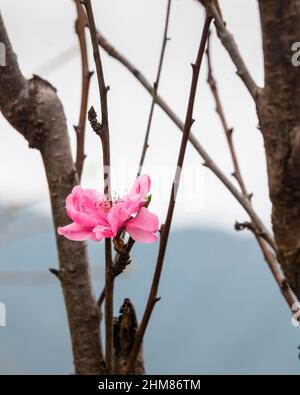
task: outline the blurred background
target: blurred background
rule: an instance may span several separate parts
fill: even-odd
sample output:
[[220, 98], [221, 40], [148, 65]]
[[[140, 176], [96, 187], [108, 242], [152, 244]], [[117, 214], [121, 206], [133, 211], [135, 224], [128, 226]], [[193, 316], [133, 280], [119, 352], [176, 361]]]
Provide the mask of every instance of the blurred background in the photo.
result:
[[[246, 220], [247, 216], [234, 199], [210, 171], [202, 166], [202, 160], [192, 147], [188, 147], [185, 163], [186, 169], [182, 182], [160, 290], [161, 301], [157, 304], [145, 341], [146, 366], [149, 373], [194, 373], [223, 374], [244, 373], [299, 374], [298, 348], [300, 341], [299, 328], [292, 327], [289, 311], [251, 235], [233, 232], [234, 220]], [[62, 294], [56, 279], [48, 273], [48, 268], [58, 266], [51, 220], [47, 186], [39, 152], [28, 148], [26, 141], [0, 115], [0, 131], [2, 139], [0, 151], [0, 301], [7, 305], [7, 327], [0, 327], [0, 374], [68, 373], [72, 372], [72, 358]], [[73, 0], [36, 1], [0, 0], [0, 9], [21, 68], [27, 78], [37, 73], [56, 87], [66, 113], [73, 153], [76, 141], [73, 126], [78, 122], [81, 88], [81, 71], [79, 47], [74, 30], [76, 12]], [[230, 59], [218, 40], [213, 27], [212, 42], [212, 62], [229, 125], [234, 127], [234, 138], [242, 171], [249, 191], [253, 192], [253, 204], [266, 225], [270, 228], [270, 210], [263, 142], [257, 126], [257, 119], [253, 102], [236, 74]], [[130, 187], [140, 155], [152, 98], [122, 66], [102, 52], [106, 82], [110, 86], [109, 103], [114, 191], [121, 193]], [[155, 79], [165, 19], [167, 0], [93, 0], [96, 24], [107, 39], [143, 72], [152, 83]], [[169, 35], [159, 92], [183, 120], [185, 114], [191, 77], [191, 63], [195, 58], [203, 23], [203, 10], [195, 0], [172, 0]], [[152, 210], [164, 220], [181, 134], [163, 112], [156, 106], [145, 167], [152, 180]], [[258, 84], [263, 84], [262, 51], [257, 3], [250, 0], [221, 0], [221, 5], [228, 28], [234, 35], [247, 65]], [[214, 101], [206, 81], [207, 69], [205, 60], [200, 77], [194, 116], [196, 120], [193, 129], [196, 136], [226, 174], [230, 175], [232, 167], [223, 131], [215, 111]], [[116, 313], [125, 297], [133, 298], [140, 318], [143, 311], [154, 267], [157, 245], [137, 245], [133, 253], [134, 263], [117, 281]], [[86, 158], [82, 182], [84, 187], [101, 188], [101, 149], [99, 140], [87, 124], [86, 139]], [[103, 287], [103, 253], [101, 244], [90, 243], [90, 253], [96, 294]], [[95, 75], [92, 79], [89, 101], [98, 110], [99, 100]], [[94, 68], [90, 56], [90, 69]]]

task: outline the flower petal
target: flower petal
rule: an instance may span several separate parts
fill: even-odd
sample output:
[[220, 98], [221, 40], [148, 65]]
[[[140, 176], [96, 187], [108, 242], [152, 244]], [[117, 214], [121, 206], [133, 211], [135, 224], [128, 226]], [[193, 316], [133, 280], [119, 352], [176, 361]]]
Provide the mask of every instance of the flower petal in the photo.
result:
[[76, 223], [80, 224], [84, 226], [91, 226], [93, 227], [106, 220], [107, 215], [101, 205], [105, 203], [101, 199], [101, 195], [96, 191], [92, 189], [83, 189], [78, 185], [73, 188], [72, 193], [67, 196], [66, 203], [66, 211], [68, 216]]
[[63, 227], [58, 227], [58, 234], [63, 236], [70, 240], [77, 241], [81, 241], [90, 239], [95, 240], [96, 240], [93, 232], [91, 227], [84, 226], [76, 223], [72, 223]]
[[118, 230], [125, 225], [125, 222], [129, 219], [131, 215], [126, 206], [127, 206], [126, 203], [121, 201], [121, 202], [116, 203], [111, 209], [109, 213], [107, 218], [112, 230], [116, 235], [118, 231]]
[[136, 180], [131, 190], [127, 196], [128, 199], [133, 201], [137, 201], [144, 200], [150, 189], [151, 185], [151, 180], [149, 176], [147, 175], [140, 175]]
[[97, 225], [93, 230], [94, 236], [97, 241], [99, 241], [103, 239], [104, 238], [112, 238], [116, 236], [116, 232], [114, 232], [110, 226]]
[[131, 213], [129, 214], [134, 214], [138, 212], [141, 207], [145, 205], [146, 201], [146, 197], [150, 189], [151, 185], [151, 181], [149, 176], [147, 175], [140, 175], [136, 180], [132, 188], [129, 193], [125, 196], [124, 202], [126, 205], [127, 210]]
[[142, 207], [138, 212], [136, 216], [132, 219], [126, 223], [126, 230], [135, 241], [147, 243], [151, 243], [157, 240], [157, 234], [159, 222], [158, 217], [154, 214], [148, 211], [146, 208]]

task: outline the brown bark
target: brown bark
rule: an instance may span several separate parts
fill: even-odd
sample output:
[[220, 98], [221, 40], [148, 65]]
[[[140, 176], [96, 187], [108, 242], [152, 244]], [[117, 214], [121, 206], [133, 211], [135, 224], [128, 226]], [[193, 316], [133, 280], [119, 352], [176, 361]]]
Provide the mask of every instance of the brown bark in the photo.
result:
[[78, 183], [78, 179], [72, 159], [65, 117], [62, 105], [53, 87], [46, 81], [36, 76], [29, 80], [25, 79], [20, 70], [5, 29], [3, 21], [0, 14], [0, 42], [5, 43], [7, 67], [0, 67], [0, 109], [5, 117], [27, 140], [31, 148], [36, 148], [41, 152], [49, 187], [59, 260], [59, 270], [58, 274], [62, 287], [66, 305], [73, 349], [75, 372], [79, 374], [102, 374], [104, 370], [99, 328], [99, 311], [92, 291], [86, 247], [83, 242], [72, 242], [58, 235], [56, 231], [58, 226], [65, 225], [68, 221], [65, 211], [65, 199], [74, 185]]
[[[134, 343], [138, 328], [138, 324], [135, 309], [130, 299], [126, 298], [123, 303], [120, 309], [120, 313], [119, 317], [114, 319], [114, 374], [126, 374], [126, 369], [127, 365]], [[143, 348], [141, 344], [138, 355], [135, 362], [134, 370], [133, 374], [137, 375], [141, 375], [145, 374], [144, 360], [143, 355]]]
[[292, 65], [291, 59], [292, 55], [291, 49], [292, 43], [300, 40], [300, 0], [259, 0], [259, 6], [261, 21], [264, 57], [265, 85], [257, 100], [257, 107], [261, 130], [264, 138], [266, 153], [270, 196], [272, 203], [272, 219], [274, 234], [278, 249], [278, 256], [287, 278], [298, 298], [300, 298], [300, 77], [300, 70]]

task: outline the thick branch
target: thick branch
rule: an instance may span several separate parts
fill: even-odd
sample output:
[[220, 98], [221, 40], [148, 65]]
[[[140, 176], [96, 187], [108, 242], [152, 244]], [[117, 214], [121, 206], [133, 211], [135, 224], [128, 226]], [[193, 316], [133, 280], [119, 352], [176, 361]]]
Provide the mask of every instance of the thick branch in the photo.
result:
[[179, 186], [181, 173], [188, 141], [192, 125], [194, 121], [193, 116], [194, 105], [196, 94], [200, 69], [211, 22], [211, 17], [206, 15], [196, 60], [192, 67], [193, 72], [188, 103], [180, 148], [178, 158], [177, 165], [171, 192], [167, 214], [165, 223], [162, 227], [159, 249], [155, 271], [149, 296], [144, 314], [136, 335], [135, 341], [127, 364], [126, 372], [129, 373], [133, 370], [138, 353], [155, 304], [158, 299], [157, 294], [165, 256], [172, 220], [176, 202], [177, 191]]
[[257, 107], [261, 130], [264, 138], [266, 153], [270, 195], [272, 203], [272, 220], [274, 233], [278, 249], [278, 258], [281, 263], [284, 272], [296, 295], [300, 298], [300, 116], [300, 89], [299, 68], [294, 66], [292, 62], [292, 43], [299, 41], [300, 33], [300, 0], [265, 0], [259, 1], [264, 57], [265, 86], [258, 102]]
[[[24, 79], [20, 71], [0, 15], [0, 41], [5, 44], [7, 55], [7, 67], [0, 67], [0, 105], [1, 111], [6, 118], [28, 141], [30, 147], [36, 148], [41, 152], [48, 182], [52, 208], [53, 219], [55, 230], [59, 226], [66, 224], [68, 220], [65, 211], [65, 200], [78, 180], [72, 159], [65, 117], [61, 103], [53, 87], [47, 82], [36, 76], [29, 80]], [[77, 374], [100, 374], [104, 371], [102, 363], [103, 361], [99, 330], [99, 313], [92, 289], [88, 267], [88, 258], [85, 244], [80, 242], [73, 242], [55, 234], [59, 258], [59, 276], [64, 295], [72, 341], [75, 370]]]

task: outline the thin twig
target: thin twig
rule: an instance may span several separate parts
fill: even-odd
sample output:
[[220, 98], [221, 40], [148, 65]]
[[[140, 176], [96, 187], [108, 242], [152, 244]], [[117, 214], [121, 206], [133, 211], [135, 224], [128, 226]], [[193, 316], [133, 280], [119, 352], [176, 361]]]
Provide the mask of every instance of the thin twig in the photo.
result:
[[[100, 97], [101, 115], [102, 117], [100, 125], [100, 136], [102, 144], [103, 156], [103, 162], [104, 194], [111, 203], [110, 156], [109, 125], [108, 120], [108, 115], [107, 94], [108, 88], [105, 83], [102, 65], [99, 48], [97, 40], [97, 34], [93, 12], [91, 2], [90, 0], [84, 0], [84, 4], [86, 9], [93, 50], [93, 54], [96, 67], [98, 85]], [[113, 264], [112, 259], [112, 247], [110, 238], [105, 238], [105, 307], [106, 351], [105, 355], [106, 359], [106, 365], [108, 374], [112, 373], [113, 365], [113, 304], [114, 278], [111, 272]], [[89, 118], [93, 118], [96, 123], [97, 121], [95, 110], [92, 108], [89, 112]]]
[[153, 95], [150, 110], [143, 146], [137, 174], [138, 177], [141, 174], [143, 165], [145, 160], [146, 152], [149, 146], [149, 138], [151, 126], [157, 94], [160, 78], [164, 57], [167, 41], [169, 40], [168, 36], [169, 16], [170, 16], [171, 0], [168, 0], [167, 5], [166, 17], [165, 21], [165, 25], [162, 44], [159, 63], [157, 73], [156, 79], [153, 85]]
[[214, 98], [216, 107], [216, 111], [219, 116], [222, 126], [224, 130], [230, 153], [232, 160], [234, 170], [232, 174], [236, 179], [244, 196], [249, 196], [247, 192], [246, 187], [243, 180], [238, 161], [232, 137], [233, 132], [233, 128], [229, 127], [227, 122], [223, 108], [218, 90], [217, 84], [215, 79], [213, 73], [210, 54], [210, 35], [209, 35], [206, 52], [207, 59], [208, 69], [207, 81], [209, 85]]
[[[215, 99], [216, 107], [216, 111], [219, 116], [227, 139], [227, 143], [234, 167], [234, 175], [244, 196], [248, 198], [250, 205], [251, 203], [251, 196], [247, 191], [239, 166], [238, 159], [233, 142], [232, 137], [233, 129], [228, 127], [228, 125], [220, 96], [218, 90], [216, 81], [213, 75], [213, 73], [210, 52], [210, 36], [208, 39], [206, 52], [208, 64], [208, 76], [207, 80]], [[297, 300], [296, 296], [291, 289], [281, 269], [280, 265], [272, 251], [270, 249], [268, 244], [261, 236], [260, 232], [253, 223], [249, 222], [240, 223], [236, 222], [235, 229], [240, 231], [246, 228], [250, 230], [253, 233], [262, 252], [265, 260], [269, 267], [283, 295], [291, 309], [293, 305]]]
[[[260, 231], [262, 235], [272, 248], [276, 251], [276, 245], [273, 237], [262, 222], [246, 197], [242, 194], [222, 171], [212, 159], [192, 132], [189, 134], [189, 141], [204, 160], [204, 164], [210, 169], [225, 186], [246, 211], [253, 222]], [[122, 64], [141, 84], [148, 92], [149, 94], [153, 96], [153, 88], [151, 84], [139, 70], [123, 55], [112, 46], [98, 31], [97, 36], [99, 45], [111, 56]], [[182, 132], [183, 131], [184, 125], [182, 121], [161, 96], [157, 93], [156, 102]]]
[[206, 15], [196, 60], [195, 64], [192, 64], [192, 79], [186, 115], [179, 154], [178, 158], [176, 171], [172, 187], [166, 219], [165, 223], [162, 227], [159, 249], [156, 266], [151, 288], [146, 307], [142, 320], [137, 332], [135, 340], [128, 362], [126, 369], [127, 373], [131, 373], [133, 368], [150, 318], [154, 307], [158, 299], [157, 295], [164, 259], [168, 241], [169, 234], [173, 216], [176, 200], [177, 191], [179, 186], [180, 178], [186, 150], [188, 139], [193, 121], [193, 112], [199, 74], [204, 52], [210, 24], [212, 19], [209, 15]]
[[220, 8], [218, 2], [212, 1], [204, 1], [203, 3], [206, 5], [211, 15], [213, 16], [218, 36], [223, 45], [227, 51], [237, 69], [237, 75], [241, 78], [253, 99], [256, 101], [261, 89], [261, 88], [257, 86], [250, 73], [240, 53], [236, 42], [234, 37], [228, 30], [220, 12]]
[[80, 182], [83, 168], [83, 163], [86, 156], [84, 151], [85, 135], [85, 130], [87, 109], [89, 90], [91, 76], [94, 73], [89, 71], [88, 59], [87, 46], [85, 34], [85, 28], [87, 25], [87, 21], [86, 14], [80, 1], [81, 0], [75, 0], [76, 3], [77, 17], [75, 24], [75, 30], [78, 37], [79, 44], [80, 48], [81, 57], [82, 79], [81, 98], [80, 113], [79, 118], [78, 125], [74, 127], [76, 134], [77, 143], [76, 154], [76, 166], [78, 177]]
[[[113, 302], [114, 282], [114, 278], [112, 274], [113, 263], [112, 262], [112, 252], [111, 241], [109, 238], [105, 238], [105, 284], [104, 295], [106, 300], [105, 307], [105, 317], [106, 339], [106, 361], [108, 374], [112, 372], [113, 344]], [[102, 140], [103, 136], [103, 132], [101, 124], [97, 121], [97, 115], [93, 107], [91, 107], [88, 113], [88, 119], [94, 132], [99, 135], [102, 141], [103, 154], [103, 158], [105, 158], [105, 151], [107, 148], [105, 144], [106, 139]]]
[[274, 253], [270, 249], [268, 245], [265, 240], [260, 237], [258, 230], [254, 227], [252, 223], [248, 222], [240, 223], [236, 222], [235, 227], [238, 231], [245, 229], [249, 230], [253, 233], [262, 252], [265, 260], [269, 267], [279, 287], [282, 294], [290, 308], [293, 314], [293, 307], [298, 301], [297, 297], [292, 290], [287, 280], [282, 271]]
[[[135, 241], [130, 237], [125, 248], [125, 251], [116, 253], [115, 257], [114, 258], [114, 263], [111, 271], [114, 278], [115, 278], [121, 274], [131, 262], [130, 253]], [[105, 286], [102, 291], [98, 300], [98, 305], [100, 309], [105, 299]]]

